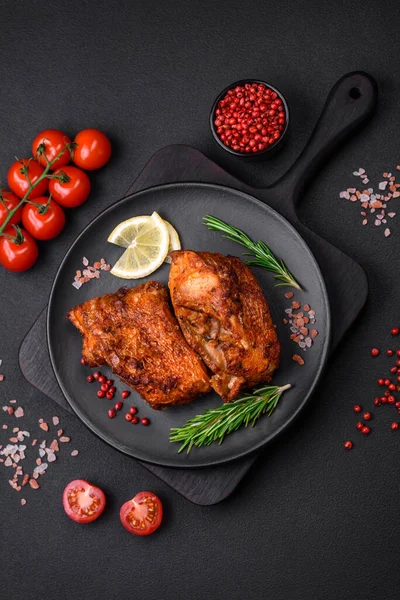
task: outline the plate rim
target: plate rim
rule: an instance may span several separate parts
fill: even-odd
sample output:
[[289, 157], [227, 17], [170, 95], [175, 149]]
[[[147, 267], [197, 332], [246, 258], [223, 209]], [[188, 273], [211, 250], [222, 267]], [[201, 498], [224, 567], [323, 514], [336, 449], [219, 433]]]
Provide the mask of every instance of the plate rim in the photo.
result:
[[[121, 198], [104, 209], [91, 220], [76, 237], [66, 252], [56, 272], [50, 291], [47, 308], [46, 323], [46, 338], [51, 367], [57, 382], [70, 407], [84, 425], [101, 440], [120, 452], [139, 461], [163, 467], [182, 469], [198, 469], [227, 464], [251, 455], [259, 451], [276, 439], [282, 432], [290, 427], [309, 401], [322, 376], [327, 363], [328, 353], [330, 348], [332, 323], [329, 299], [323, 275], [316, 259], [308, 244], [290, 221], [265, 202], [248, 193], [229, 186], [212, 183], [193, 181], [175, 182], [151, 186], [137, 191]], [[66, 261], [76, 245], [95, 222], [105, 214], [111, 211], [119, 204], [143, 194], [151, 191], [175, 188], [188, 188], [193, 186], [203, 188], [209, 188], [237, 194], [267, 210], [272, 212], [277, 219], [282, 222], [307, 250], [315, 270], [321, 288], [323, 301], [326, 307], [326, 328], [324, 345], [321, 352], [315, 377], [308, 391], [292, 415], [279, 427], [257, 444], [249, 449], [237, 452], [233, 456], [194, 464], [179, 464], [165, 460], [153, 460], [132, 451], [122, 444], [115, 443], [114, 439], [97, 428], [91, 422], [82, 412], [79, 407], [69, 395], [58, 373], [50, 339], [50, 318], [53, 299], [60, 274]]]

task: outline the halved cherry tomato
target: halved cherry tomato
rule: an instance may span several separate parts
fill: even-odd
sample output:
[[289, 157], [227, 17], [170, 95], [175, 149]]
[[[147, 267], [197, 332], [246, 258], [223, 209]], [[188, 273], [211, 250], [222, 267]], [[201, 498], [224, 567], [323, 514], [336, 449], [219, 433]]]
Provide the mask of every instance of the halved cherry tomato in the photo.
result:
[[122, 524], [130, 533], [141, 536], [149, 535], [155, 531], [161, 524], [163, 513], [161, 500], [154, 494], [143, 490], [132, 499], [123, 504], [120, 510], [120, 519]]
[[64, 509], [69, 518], [79, 523], [88, 523], [97, 519], [102, 513], [106, 504], [106, 498], [104, 492], [98, 487], [93, 485], [86, 480], [78, 479], [69, 483], [64, 490], [62, 498]]
[[[0, 264], [10, 271], [19, 272], [26, 271], [34, 265], [38, 257], [38, 247], [32, 236], [27, 232], [20, 228], [21, 238], [19, 241], [14, 241], [8, 237], [0, 236]], [[4, 233], [10, 236], [14, 236], [19, 237], [14, 227], [6, 228]]]
[[80, 131], [77, 135], [74, 140], [77, 145], [74, 151], [73, 161], [77, 166], [86, 170], [94, 170], [103, 167], [110, 159], [112, 150], [111, 148], [111, 144], [107, 136], [97, 129], [90, 128]]
[[[13, 193], [20, 198], [23, 198], [29, 188], [29, 182], [26, 174], [23, 172], [24, 168], [28, 168], [28, 173], [31, 183], [35, 183], [39, 177], [43, 174], [44, 170], [42, 166], [33, 159], [25, 158], [14, 162], [9, 169], [7, 177], [9, 186]], [[48, 179], [44, 178], [32, 191], [29, 196], [30, 199], [39, 196], [43, 196], [46, 192], [48, 184]]]
[[[43, 167], [47, 166], [46, 156], [49, 161], [52, 161], [62, 150], [65, 146], [71, 142], [70, 138], [60, 131], [55, 129], [47, 129], [38, 134], [35, 138], [32, 144], [32, 154]], [[53, 165], [52, 170], [58, 169], [70, 163], [71, 157], [69, 150], [65, 150], [61, 156]], [[37, 154], [37, 149], [42, 143], [45, 147], [45, 150], [44, 154]]]
[[63, 183], [58, 179], [50, 179], [49, 187], [49, 191], [53, 199], [63, 207], [72, 208], [82, 205], [87, 199], [90, 193], [91, 186], [89, 178], [85, 172], [73, 166], [66, 166], [54, 173], [55, 176], [64, 173], [69, 177], [69, 182]]
[[[0, 226], [3, 224], [8, 214], [7, 208], [10, 211], [14, 209], [18, 205], [20, 201], [15, 195], [10, 192], [6, 190], [0, 190], [0, 197], [4, 200], [4, 205], [0, 200]], [[13, 216], [8, 223], [9, 226], [16, 225], [21, 221], [22, 211], [22, 206]]]
[[35, 238], [39, 240], [49, 240], [54, 238], [60, 234], [64, 227], [66, 220], [64, 211], [55, 201], [45, 196], [36, 198], [30, 203], [25, 204], [22, 214], [22, 223], [26, 230]]

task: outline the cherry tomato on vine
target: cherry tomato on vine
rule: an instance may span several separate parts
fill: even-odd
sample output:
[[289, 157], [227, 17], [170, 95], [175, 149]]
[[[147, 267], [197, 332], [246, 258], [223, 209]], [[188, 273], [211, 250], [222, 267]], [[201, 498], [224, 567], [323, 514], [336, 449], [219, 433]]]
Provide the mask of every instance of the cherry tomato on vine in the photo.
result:
[[122, 524], [130, 533], [141, 536], [149, 535], [155, 531], [161, 524], [163, 513], [161, 500], [156, 495], [150, 492], [143, 491], [139, 493], [132, 499], [123, 504], [120, 510], [120, 519]]
[[62, 169], [55, 172], [54, 175], [60, 175], [64, 172], [68, 177], [70, 181], [63, 183], [58, 179], [50, 179], [49, 187], [49, 191], [53, 199], [63, 207], [72, 208], [82, 205], [87, 199], [90, 193], [91, 186], [89, 178], [85, 172], [78, 168], [73, 166], [67, 166]]
[[32, 201], [23, 207], [22, 216], [22, 223], [25, 229], [35, 238], [39, 240], [49, 240], [54, 238], [60, 234], [64, 227], [66, 220], [64, 211], [55, 201], [45, 196], [36, 198]]
[[[0, 201], [0, 226], [4, 223], [9, 211], [13, 210], [19, 203], [20, 200], [12, 193], [6, 190], [0, 190], [0, 196], [3, 200], [4, 204]], [[22, 206], [13, 216], [9, 221], [7, 226], [17, 225], [21, 220], [22, 210]]]
[[[43, 173], [44, 171], [43, 167], [37, 162], [34, 159], [24, 158], [13, 163], [9, 169], [7, 177], [9, 187], [16, 196], [22, 199], [29, 189], [29, 182], [27, 176], [23, 171], [27, 169], [30, 180], [32, 184], [36, 182]], [[39, 182], [35, 188], [29, 195], [29, 199], [45, 195], [49, 181], [45, 178]]]
[[77, 134], [74, 141], [78, 145], [74, 150], [73, 162], [79, 167], [86, 170], [94, 170], [103, 167], [110, 159], [112, 150], [111, 149], [111, 144], [107, 136], [99, 130], [90, 128], [81, 131]]
[[34, 265], [38, 257], [38, 248], [36, 242], [30, 234], [22, 229], [20, 229], [20, 236], [13, 227], [7, 228], [4, 233], [8, 235], [17, 237], [17, 242], [8, 237], [0, 236], [0, 264], [10, 271], [19, 272], [26, 271]]
[[[56, 156], [60, 153], [65, 146], [71, 142], [70, 138], [60, 131], [55, 129], [47, 129], [38, 134], [35, 138], [32, 144], [32, 154], [43, 167], [47, 166], [46, 156], [49, 161], [54, 160]], [[71, 158], [70, 152], [67, 148], [56, 162], [52, 166], [52, 170], [58, 169], [66, 165], [70, 162]], [[45, 155], [37, 153], [37, 149], [42, 143], [45, 147]]]
[[88, 523], [97, 519], [102, 513], [106, 504], [106, 498], [104, 492], [98, 487], [93, 485], [85, 480], [78, 479], [70, 482], [64, 490], [62, 500], [64, 509], [69, 518], [79, 523]]

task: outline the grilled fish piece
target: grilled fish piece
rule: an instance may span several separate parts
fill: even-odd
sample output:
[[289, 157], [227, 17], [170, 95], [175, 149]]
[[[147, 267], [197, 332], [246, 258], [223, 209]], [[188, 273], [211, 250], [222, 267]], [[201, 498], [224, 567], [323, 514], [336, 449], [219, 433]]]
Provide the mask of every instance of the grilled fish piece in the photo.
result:
[[242, 389], [251, 387], [262, 382], [268, 382], [279, 365], [280, 346], [268, 306], [258, 282], [250, 270], [239, 258], [209, 252], [175, 251], [170, 254], [172, 261], [169, 280], [169, 285], [173, 307], [184, 336], [190, 347], [198, 353], [212, 372], [211, 384], [214, 390], [226, 401], [234, 400]]
[[169, 307], [167, 290], [160, 282], [150, 281], [133, 288], [121, 288], [118, 292], [93, 299], [73, 308], [67, 316], [83, 336], [83, 357], [91, 367], [108, 364], [116, 375], [135, 390], [155, 409], [188, 403], [199, 395], [211, 390], [208, 373], [201, 359], [189, 346], [183, 337], [178, 324]]

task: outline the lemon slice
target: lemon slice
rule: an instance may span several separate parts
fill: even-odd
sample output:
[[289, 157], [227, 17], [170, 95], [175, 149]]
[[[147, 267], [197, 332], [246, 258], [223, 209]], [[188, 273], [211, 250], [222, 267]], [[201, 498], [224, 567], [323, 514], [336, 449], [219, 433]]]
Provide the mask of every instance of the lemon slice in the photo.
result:
[[[134, 217], [120, 223], [110, 234], [107, 241], [121, 247], [128, 248], [133, 241], [141, 231], [144, 224], [150, 217], [146, 215]], [[174, 250], [181, 250], [181, 244], [179, 236], [176, 230], [168, 221], [164, 220], [168, 230], [170, 242], [169, 243], [168, 253]], [[171, 259], [167, 255], [165, 262], [171, 263]]]
[[[151, 274], [162, 264], [167, 255], [169, 248], [169, 233], [166, 223], [155, 211], [153, 214], [140, 224], [134, 224], [134, 237], [130, 234], [128, 239], [126, 228], [120, 230], [116, 237], [125, 243], [131, 238], [130, 244], [110, 272], [115, 276], [126, 279], [138, 279]], [[132, 224], [128, 227], [132, 229]]]
[[172, 262], [171, 259], [168, 254], [172, 251], [181, 249], [181, 244], [179, 236], [176, 230], [168, 221], [164, 221], [167, 226], [167, 227], [169, 234], [169, 240], [170, 238], [169, 244], [168, 253], [165, 259], [165, 262], [170, 264]]

